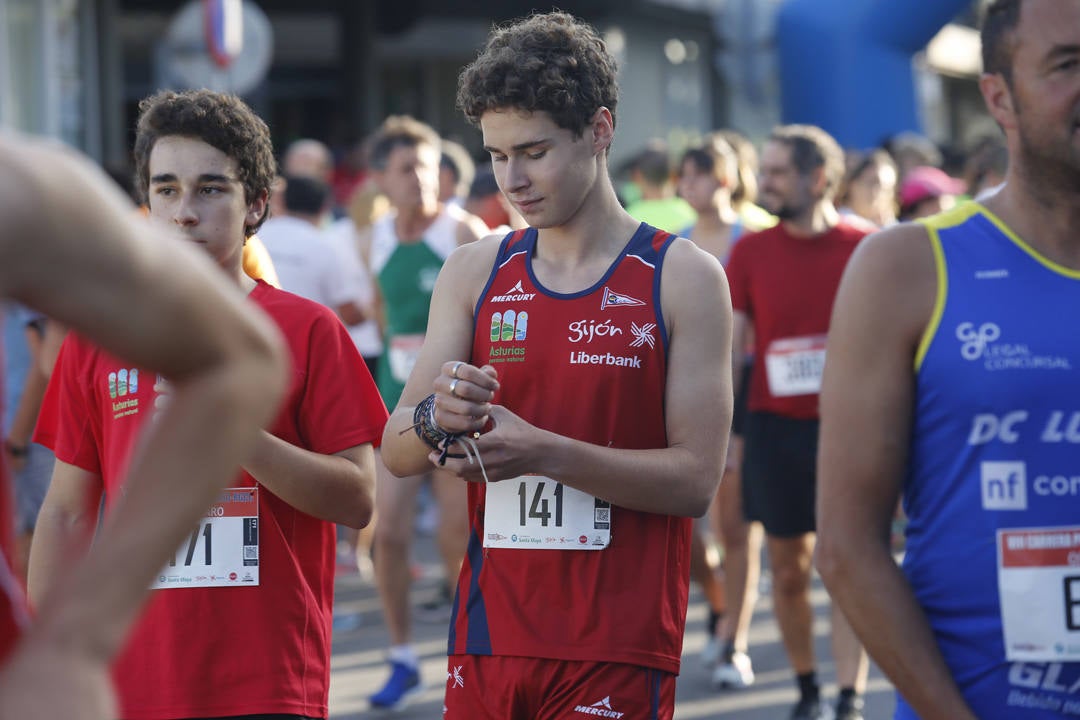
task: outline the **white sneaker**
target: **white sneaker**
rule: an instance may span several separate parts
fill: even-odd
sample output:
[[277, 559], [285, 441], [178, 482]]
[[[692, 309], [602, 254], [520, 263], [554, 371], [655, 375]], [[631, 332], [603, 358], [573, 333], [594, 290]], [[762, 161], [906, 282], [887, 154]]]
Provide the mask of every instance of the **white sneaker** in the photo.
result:
[[723, 644], [715, 636], [707, 639], [706, 643], [701, 652], [701, 662], [703, 667], [707, 670], [712, 670], [720, 661], [723, 649]]
[[745, 652], [735, 652], [729, 661], [718, 664], [713, 672], [712, 679], [713, 685], [718, 688], [746, 688], [754, 683], [755, 678], [750, 658]]

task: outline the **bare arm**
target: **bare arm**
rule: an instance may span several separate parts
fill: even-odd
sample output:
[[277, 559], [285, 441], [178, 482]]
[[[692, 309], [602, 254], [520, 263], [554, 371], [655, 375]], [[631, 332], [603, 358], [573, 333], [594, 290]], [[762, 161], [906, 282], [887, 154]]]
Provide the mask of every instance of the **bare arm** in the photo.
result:
[[927, 719], [975, 720], [949, 674], [926, 619], [907, 582], [890, 553], [890, 529], [906, 466], [915, 391], [914, 358], [920, 337], [929, 320], [937, 290], [933, 258], [925, 230], [917, 226], [898, 226], [864, 241], [847, 268], [834, 306], [821, 399], [822, 422], [818, 466], [818, 568], [831, 594], [872, 655], [920, 717]]
[[74, 154], [25, 142], [0, 139], [0, 214], [7, 224], [0, 242], [0, 292], [64, 322], [111, 353], [170, 378], [174, 388], [173, 401], [141, 439], [128, 472], [131, 479], [83, 562], [52, 585], [53, 590], [40, 598], [38, 621], [27, 643], [56, 643], [102, 663], [115, 655], [146, 594], [149, 583], [253, 447], [259, 426], [271, 418], [284, 388], [284, 356], [277, 333], [267, 319], [252, 310], [234, 285], [198, 250], [132, 218], [132, 209], [104, 175]]
[[103, 493], [103, 484], [100, 476], [70, 464], [56, 460], [51, 481], [39, 513], [31, 551], [28, 584], [29, 597], [34, 606], [40, 605], [56, 583], [83, 557], [90, 546], [98, 523], [99, 506]]
[[[504, 408], [488, 404], [496, 384], [493, 371], [467, 366], [459, 369], [458, 399], [448, 393], [454, 359], [468, 357], [473, 311], [452, 279], [444, 287], [450, 296], [445, 307], [435, 298], [428, 336], [439, 355], [428, 354], [427, 342], [421, 359], [427, 361], [421, 372], [414, 370], [409, 386], [419, 385], [434, 374], [438, 406], [435, 418], [442, 427], [456, 431], [477, 429], [489, 414], [496, 426], [477, 441], [489, 480], [499, 480], [537, 472], [625, 508], [683, 516], [703, 515], [719, 484], [732, 410], [730, 357], [731, 329], [730, 300], [723, 272], [716, 260], [682, 239], [669, 250], [662, 279], [662, 302], [668, 313], [670, 340], [665, 406], [669, 446], [661, 449], [635, 450], [609, 448], [574, 440], [531, 426]], [[412, 405], [423, 397], [420, 387], [411, 387], [391, 420], [383, 442], [393, 442], [389, 436], [412, 424]], [[468, 480], [481, 480], [480, 468], [460, 460], [450, 460], [445, 467]], [[413, 436], [408, 442], [410, 461], [431, 451]], [[444, 274], [452, 278], [461, 270], [452, 269]]]
[[[42, 399], [49, 379], [42, 369], [41, 354], [42, 342], [37, 330], [29, 326], [25, 330], [26, 342], [30, 352], [31, 362], [27, 370], [19, 400], [14, 413], [11, 425], [8, 429], [5, 445], [5, 451], [9, 465], [14, 470], [20, 470], [26, 462], [25, 453], [30, 443], [35, 423], [41, 407]], [[15, 449], [20, 449], [24, 452], [20, 458], [12, 454]]]
[[298, 447], [263, 430], [257, 443], [255, 452], [245, 465], [245, 469], [262, 484], [287, 503], [311, 516], [357, 528], [364, 528], [370, 521], [374, 506], [375, 464], [373, 447], [369, 442], [329, 455], [324, 455]]

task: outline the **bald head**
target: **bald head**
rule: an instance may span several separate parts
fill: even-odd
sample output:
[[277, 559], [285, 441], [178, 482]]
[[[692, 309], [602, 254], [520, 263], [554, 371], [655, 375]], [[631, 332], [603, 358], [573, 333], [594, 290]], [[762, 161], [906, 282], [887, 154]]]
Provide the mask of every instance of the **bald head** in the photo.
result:
[[308, 177], [325, 182], [329, 182], [333, 166], [332, 156], [328, 147], [320, 141], [312, 139], [300, 139], [290, 144], [285, 153], [282, 163], [282, 171], [285, 176]]

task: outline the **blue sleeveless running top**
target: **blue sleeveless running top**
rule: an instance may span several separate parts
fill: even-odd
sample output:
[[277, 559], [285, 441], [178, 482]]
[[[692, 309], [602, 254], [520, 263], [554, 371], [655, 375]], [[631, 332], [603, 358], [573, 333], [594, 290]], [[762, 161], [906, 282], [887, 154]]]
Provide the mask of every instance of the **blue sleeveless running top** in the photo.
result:
[[[942, 653], [966, 699], [981, 720], [1039, 720], [1080, 715], [1080, 495], [1080, 336], [1071, 313], [1080, 307], [1080, 273], [1055, 264], [1038, 254], [981, 205], [971, 203], [926, 220], [938, 269], [937, 303], [916, 357], [916, 403], [904, 503], [909, 519], [904, 571], [930, 623]], [[895, 717], [906, 720], [918, 717], [900, 697]]]

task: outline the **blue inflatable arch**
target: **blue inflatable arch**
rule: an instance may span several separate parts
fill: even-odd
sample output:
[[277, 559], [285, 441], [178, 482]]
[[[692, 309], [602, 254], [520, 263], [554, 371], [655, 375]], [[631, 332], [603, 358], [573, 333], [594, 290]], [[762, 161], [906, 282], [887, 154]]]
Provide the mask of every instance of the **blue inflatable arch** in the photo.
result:
[[904, 130], [920, 131], [911, 60], [945, 24], [970, 5], [970, 0], [788, 0], [778, 12], [777, 31], [783, 122], [816, 124], [833, 134], [843, 147], [866, 148], [879, 144], [884, 139]]

